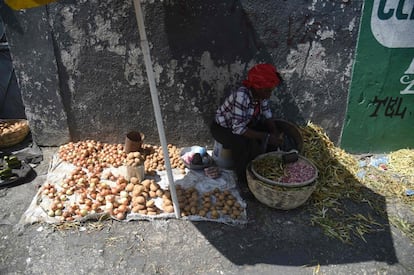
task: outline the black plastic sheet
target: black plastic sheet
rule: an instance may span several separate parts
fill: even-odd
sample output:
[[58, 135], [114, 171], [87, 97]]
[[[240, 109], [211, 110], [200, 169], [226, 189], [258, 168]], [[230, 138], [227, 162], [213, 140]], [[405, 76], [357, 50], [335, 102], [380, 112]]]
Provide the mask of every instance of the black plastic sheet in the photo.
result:
[[30, 182], [36, 176], [32, 166], [37, 166], [43, 159], [43, 154], [41, 150], [33, 140], [30, 132], [27, 137], [23, 141], [18, 144], [11, 147], [5, 148], [0, 149], [0, 157], [2, 162], [4, 156], [16, 156], [21, 162], [21, 167], [18, 169], [11, 169], [14, 176], [6, 180], [0, 180], [0, 188], [10, 187]]

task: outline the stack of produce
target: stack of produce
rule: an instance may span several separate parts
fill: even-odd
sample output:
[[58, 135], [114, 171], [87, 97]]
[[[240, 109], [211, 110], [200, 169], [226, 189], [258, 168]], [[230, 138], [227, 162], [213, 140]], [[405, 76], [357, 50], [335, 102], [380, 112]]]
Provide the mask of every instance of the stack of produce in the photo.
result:
[[[119, 167], [123, 165], [127, 165], [130, 161], [135, 153], [139, 153], [138, 159], [140, 165], [144, 157], [145, 174], [153, 175], [157, 170], [160, 171], [167, 169], [165, 167], [164, 155], [161, 147], [147, 144], [143, 144], [141, 152], [135, 152], [128, 157], [128, 155], [124, 150], [124, 145], [120, 144], [113, 144], [103, 143], [93, 140], [87, 140], [85, 141], [73, 142], [60, 146], [59, 151], [59, 156], [61, 160], [71, 163], [78, 167], [86, 168], [89, 172], [101, 175], [104, 168], [115, 167]], [[176, 146], [169, 144], [168, 148], [171, 165], [172, 168], [179, 168], [184, 173], [184, 164], [180, 157], [180, 151]]]
[[171, 200], [168, 190], [162, 190], [158, 184], [153, 180], [147, 179], [141, 182], [136, 178], [132, 178], [128, 181], [122, 177], [115, 177], [109, 174], [109, 178], [116, 181], [106, 180], [102, 180], [95, 175], [90, 176], [83, 170], [79, 167], [74, 170], [69, 177], [64, 180], [62, 184], [53, 184], [47, 183], [40, 188], [45, 200], [48, 199], [46, 204], [48, 207], [47, 212], [50, 217], [55, 217], [62, 221], [71, 221], [76, 220], [91, 214], [101, 213], [110, 215], [117, 219], [121, 220], [125, 219], [127, 214], [132, 213], [137, 213], [145, 215], [156, 215], [163, 212], [172, 213], [174, 209], [166, 204], [161, 209], [155, 205], [155, 199], [160, 198], [167, 200]]
[[366, 205], [367, 203], [373, 207], [373, 210], [377, 211], [381, 209], [382, 200], [380, 196], [371, 196], [369, 192], [364, 192], [364, 186], [357, 176], [359, 167], [357, 159], [340, 148], [335, 146], [321, 127], [310, 122], [301, 129], [304, 140], [304, 146], [303, 153], [306, 158], [312, 161], [319, 171], [317, 187], [310, 198], [310, 202], [307, 209], [311, 212], [311, 224], [320, 226], [328, 236], [336, 238], [346, 243], [351, 242], [352, 235], [359, 237], [364, 239], [364, 234], [376, 231], [379, 225], [378, 221], [373, 219], [371, 215], [364, 215], [359, 212], [355, 212], [346, 207], [345, 201], [349, 200]]
[[13, 173], [13, 169], [19, 169], [21, 166], [22, 165], [20, 160], [15, 156], [4, 156], [1, 163], [0, 164], [0, 179], [3, 180], [7, 180], [13, 177], [13, 176], [17, 176]]
[[207, 217], [211, 219], [218, 219], [227, 216], [233, 219], [240, 219], [243, 213], [244, 209], [233, 194], [228, 190], [221, 190], [217, 188], [210, 192], [206, 192], [202, 194], [199, 193], [196, 188], [192, 187], [185, 189], [178, 185], [177, 186], [177, 193], [178, 201], [180, 205], [181, 215], [184, 216], [197, 215], [203, 217]]
[[27, 120], [21, 119], [5, 119], [0, 121], [0, 148], [10, 147], [19, 143], [25, 139], [28, 134], [30, 130]]
[[[164, 154], [162, 148], [163, 147], [144, 144], [143, 147], [144, 154], [146, 155], [145, 166], [145, 174], [153, 174], [157, 171], [162, 171], [166, 169], [165, 165]], [[172, 168], [178, 168], [184, 175], [185, 171], [185, 166], [183, 161], [180, 156], [180, 149], [175, 146], [171, 144], [168, 144], [168, 148], [170, 163]]]
[[[165, 170], [163, 153], [161, 147], [144, 144], [139, 152], [125, 153], [123, 145], [119, 144], [107, 144], [92, 140], [76, 142], [71, 142], [60, 147], [58, 155], [61, 160], [72, 164], [76, 166], [62, 181], [53, 183], [49, 182], [44, 184], [39, 191], [41, 195], [41, 206], [49, 216], [58, 221], [65, 222], [75, 221], [94, 214], [107, 215], [119, 220], [128, 219], [137, 215], [154, 216], [162, 214], [170, 214], [174, 212], [173, 202], [168, 188], [163, 188], [152, 178], [125, 177], [114, 172], [113, 168], [125, 166], [145, 166], [145, 173], [148, 177], [160, 170]], [[184, 188], [177, 185], [177, 193], [179, 200], [179, 205], [183, 216], [196, 215], [216, 219], [225, 215], [235, 219], [240, 218], [244, 209], [230, 192], [217, 190], [207, 194], [199, 195], [195, 188]], [[171, 160], [172, 168], [180, 168], [184, 173], [184, 165], [180, 157], [180, 151], [176, 146], [168, 145], [169, 156]]]
[[314, 167], [307, 161], [301, 158], [294, 162], [288, 163], [284, 163], [281, 157], [277, 155], [268, 155], [261, 158], [257, 159], [253, 161], [253, 169], [264, 178], [276, 183], [287, 183], [286, 187], [290, 183], [300, 183], [307, 182], [315, 177], [316, 171]]

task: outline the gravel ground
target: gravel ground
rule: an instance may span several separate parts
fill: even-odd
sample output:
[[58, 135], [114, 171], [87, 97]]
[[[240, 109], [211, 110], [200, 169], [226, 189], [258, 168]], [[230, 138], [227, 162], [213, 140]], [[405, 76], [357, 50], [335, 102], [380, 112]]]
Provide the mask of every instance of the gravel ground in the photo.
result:
[[[311, 226], [310, 215], [306, 210], [307, 204], [297, 209], [286, 211], [272, 209], [254, 200], [247, 201], [248, 225], [234, 226], [211, 222], [194, 222], [175, 219], [148, 221], [119, 222], [114, 220], [108, 220], [101, 222], [87, 222], [78, 226], [65, 229], [47, 224], [33, 224], [23, 226], [18, 222], [46, 177], [49, 161], [58, 148], [42, 148], [44, 159], [35, 169], [36, 175], [32, 181], [13, 187], [0, 189], [0, 274], [336, 274], [414, 274], [414, 245], [402, 232], [389, 224], [387, 218], [381, 218], [384, 226], [365, 236], [365, 241], [354, 237], [351, 244], [345, 244], [336, 239], [328, 238], [319, 226]], [[383, 208], [394, 214], [399, 214], [412, 219], [414, 214], [398, 202], [388, 202], [384, 201]], [[364, 205], [350, 205], [361, 211], [369, 211]]]

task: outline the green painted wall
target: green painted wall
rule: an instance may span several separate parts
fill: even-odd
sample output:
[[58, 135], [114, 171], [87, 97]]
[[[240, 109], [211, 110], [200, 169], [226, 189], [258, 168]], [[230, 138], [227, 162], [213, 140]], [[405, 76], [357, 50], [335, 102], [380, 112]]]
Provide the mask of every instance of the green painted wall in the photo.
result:
[[358, 153], [369, 152], [374, 153], [387, 152], [403, 148], [414, 148], [414, 35], [414, 0], [371, 0], [365, 2], [362, 17], [355, 61], [349, 95], [348, 107], [340, 146], [348, 152]]

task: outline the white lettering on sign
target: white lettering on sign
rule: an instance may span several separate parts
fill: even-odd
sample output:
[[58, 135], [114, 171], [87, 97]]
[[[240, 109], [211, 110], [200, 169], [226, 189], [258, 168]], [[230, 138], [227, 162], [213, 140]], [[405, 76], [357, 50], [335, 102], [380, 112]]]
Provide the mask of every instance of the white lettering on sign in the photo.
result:
[[414, 0], [374, 0], [373, 8], [371, 18], [371, 26], [372, 32], [377, 41], [382, 45], [389, 48], [414, 48]]
[[404, 85], [407, 85], [405, 89], [400, 91], [400, 94], [414, 94], [414, 79], [410, 80], [410, 77], [407, 75], [405, 75], [400, 78], [400, 83]]
[[410, 65], [409, 66], [405, 72], [405, 76], [404, 74], [400, 79], [400, 83], [404, 85], [407, 85], [405, 89], [400, 91], [400, 94], [414, 94], [414, 77], [411, 81], [410, 78], [411, 77], [407, 75], [409, 74], [414, 75], [414, 58], [413, 58]]
[[414, 58], [413, 58], [410, 65], [405, 72], [405, 74], [414, 74]]

